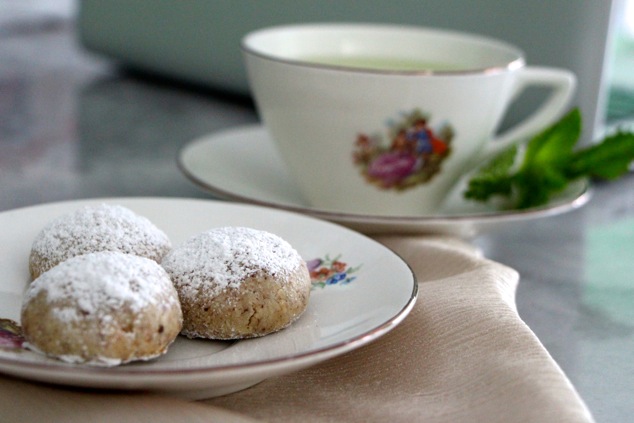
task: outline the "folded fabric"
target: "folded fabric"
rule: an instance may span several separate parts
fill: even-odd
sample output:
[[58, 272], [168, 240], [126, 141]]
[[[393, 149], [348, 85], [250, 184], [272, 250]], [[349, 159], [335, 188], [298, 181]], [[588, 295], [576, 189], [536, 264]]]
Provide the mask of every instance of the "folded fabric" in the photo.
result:
[[384, 237], [377, 239], [397, 252], [409, 263], [419, 280], [419, 298], [414, 309], [400, 326], [370, 345], [301, 372], [269, 380], [237, 394], [205, 401], [205, 403], [244, 413], [267, 421], [310, 422], [508, 422], [589, 422], [593, 419], [572, 385], [533, 333], [518, 316], [514, 298], [519, 276], [513, 269], [483, 258], [467, 244], [448, 238]]
[[293, 422], [499, 422], [593, 422], [592, 416], [572, 385], [533, 333], [518, 316], [514, 299], [519, 276], [514, 270], [482, 257], [468, 244], [449, 238], [393, 236], [376, 238], [401, 255], [411, 266], [419, 281], [419, 298], [410, 315], [391, 332], [369, 345], [305, 370], [267, 380], [246, 390], [222, 397], [194, 402], [139, 393], [88, 392], [47, 386], [0, 377], [0, 413], [4, 422], [58, 421], [73, 422], [135, 422], [212, 421], [235, 422], [266, 421]]

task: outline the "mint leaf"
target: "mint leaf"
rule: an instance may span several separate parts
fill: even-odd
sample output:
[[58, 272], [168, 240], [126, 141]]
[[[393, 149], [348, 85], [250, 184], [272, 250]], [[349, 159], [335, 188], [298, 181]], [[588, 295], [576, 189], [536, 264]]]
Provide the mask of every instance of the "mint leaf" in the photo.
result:
[[628, 171], [631, 162], [634, 155], [634, 133], [619, 132], [614, 135], [607, 137], [602, 143], [588, 147], [576, 153], [573, 158], [567, 169], [567, 175], [569, 179], [577, 178], [587, 176], [610, 180], [620, 177]]
[[511, 170], [514, 164], [518, 149], [517, 146], [513, 146], [501, 152], [486, 165], [480, 169], [476, 174], [469, 182], [467, 190], [464, 194], [466, 198], [481, 201], [485, 201], [495, 194], [507, 196], [511, 195], [512, 187], [512, 183]]
[[532, 167], [522, 171], [515, 175], [514, 179], [516, 195], [516, 203], [513, 208], [524, 209], [544, 204], [548, 202], [553, 193], [561, 191], [567, 185], [568, 181], [563, 171], [554, 167], [545, 167], [541, 169]]
[[514, 179], [517, 198], [515, 208], [522, 209], [544, 204], [548, 202], [552, 194], [563, 190], [568, 182], [566, 170], [569, 166], [573, 156], [573, 149], [581, 133], [581, 116], [578, 109], [574, 109], [557, 122], [532, 138], [526, 146], [526, 152], [521, 166]]
[[562, 168], [567, 166], [572, 154], [572, 151], [579, 138], [582, 128], [580, 111], [575, 108], [557, 122], [532, 138], [527, 145], [523, 166], [524, 170], [531, 167], [555, 167]]
[[608, 137], [597, 144], [577, 151], [573, 150], [581, 134], [581, 115], [578, 109], [574, 109], [557, 122], [532, 138], [527, 144], [521, 164], [517, 170], [513, 170], [514, 155], [510, 158], [511, 151], [506, 151], [480, 170], [469, 182], [468, 189], [464, 194], [466, 198], [478, 201], [486, 201], [496, 195], [512, 198], [515, 202], [511, 208], [522, 209], [546, 204], [553, 195], [565, 189], [568, 184], [576, 179], [590, 177], [606, 179], [615, 179], [627, 173], [634, 158], [634, 134], [622, 131]]
[[575, 151], [573, 151], [581, 133], [581, 115], [578, 109], [574, 109], [557, 122], [532, 138], [527, 144], [521, 164], [517, 170], [513, 169], [516, 149], [505, 151], [480, 170], [469, 182], [468, 189], [464, 194], [466, 198], [478, 201], [486, 201], [496, 195], [512, 198], [515, 202], [511, 208], [522, 209], [546, 204], [553, 195], [565, 189], [568, 184], [576, 179], [590, 177], [606, 179], [615, 179], [626, 173], [634, 159], [634, 133], [622, 132], [607, 137], [598, 144]]
[[512, 170], [517, 150], [516, 147], [503, 152], [480, 170], [469, 182], [467, 190], [464, 194], [465, 198], [480, 201], [486, 201], [497, 194], [509, 198], [514, 197], [515, 204], [511, 208], [523, 209], [547, 203], [553, 193], [562, 190], [568, 184], [568, 175], [567, 171], [573, 156], [572, 150], [579, 137], [581, 130], [581, 116], [578, 109], [574, 109], [557, 122], [532, 138], [527, 144], [521, 164], [517, 171]]

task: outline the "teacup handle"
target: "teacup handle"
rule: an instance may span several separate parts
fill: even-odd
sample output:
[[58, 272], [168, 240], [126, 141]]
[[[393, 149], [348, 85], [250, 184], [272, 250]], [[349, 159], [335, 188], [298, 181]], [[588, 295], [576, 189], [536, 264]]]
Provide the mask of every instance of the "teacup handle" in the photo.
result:
[[542, 67], [527, 67], [518, 70], [514, 82], [513, 93], [511, 101], [515, 98], [528, 86], [552, 86], [552, 91], [547, 99], [530, 115], [521, 122], [490, 141], [478, 158], [477, 162], [481, 163], [491, 158], [512, 145], [521, 143], [556, 121], [560, 116], [571, 99], [576, 85], [576, 79], [573, 73], [566, 70]]

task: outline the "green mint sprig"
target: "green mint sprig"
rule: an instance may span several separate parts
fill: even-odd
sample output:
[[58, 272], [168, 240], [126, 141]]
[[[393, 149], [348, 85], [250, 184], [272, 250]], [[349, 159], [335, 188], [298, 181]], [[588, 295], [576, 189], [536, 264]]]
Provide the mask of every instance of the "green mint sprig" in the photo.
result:
[[464, 193], [465, 198], [484, 202], [496, 195], [512, 199], [511, 209], [524, 209], [545, 204], [557, 193], [562, 191], [569, 183], [582, 178], [594, 178], [612, 180], [625, 174], [634, 159], [634, 134], [620, 131], [589, 147], [574, 150], [581, 133], [581, 113], [576, 107], [557, 122], [532, 138], [527, 144], [520, 165], [516, 166], [518, 147], [512, 147], [502, 152], [479, 170], [470, 180], [467, 189]]

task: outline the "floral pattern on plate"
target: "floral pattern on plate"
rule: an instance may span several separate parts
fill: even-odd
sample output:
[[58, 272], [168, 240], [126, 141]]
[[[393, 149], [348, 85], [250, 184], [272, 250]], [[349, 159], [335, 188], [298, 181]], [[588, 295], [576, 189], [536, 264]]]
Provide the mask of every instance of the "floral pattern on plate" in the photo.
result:
[[22, 335], [22, 331], [20, 326], [12, 320], [3, 318], [0, 321], [0, 348], [17, 349], [22, 349], [25, 341]]
[[318, 288], [323, 288], [329, 285], [346, 285], [353, 281], [358, 277], [354, 274], [363, 266], [361, 265], [354, 267], [348, 266], [346, 262], [340, 261], [341, 255], [331, 258], [328, 253], [322, 258], [317, 258], [307, 261], [307, 266], [309, 271], [313, 289]]

